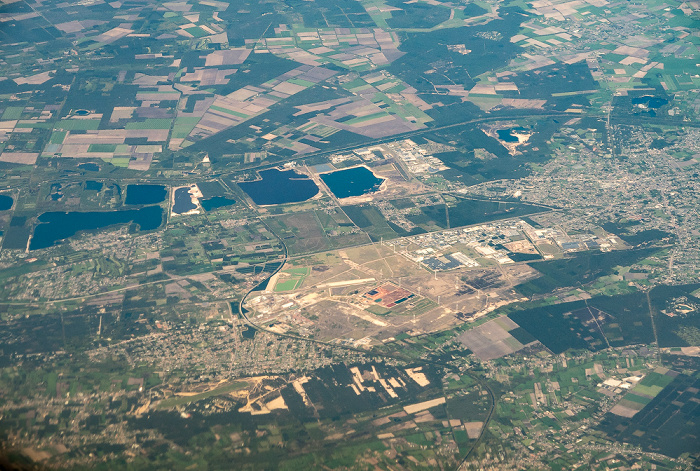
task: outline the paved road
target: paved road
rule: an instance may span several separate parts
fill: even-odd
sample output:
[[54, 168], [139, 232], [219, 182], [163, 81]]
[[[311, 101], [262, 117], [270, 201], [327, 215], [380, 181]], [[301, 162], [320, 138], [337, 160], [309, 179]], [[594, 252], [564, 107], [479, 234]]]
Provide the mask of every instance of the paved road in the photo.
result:
[[[243, 307], [248, 296], [259, 287], [268, 281], [283, 268], [285, 263], [288, 258], [288, 253], [286, 245], [282, 239], [276, 236], [284, 249], [284, 260], [276, 270], [267, 278], [247, 292], [238, 304], [238, 313], [248, 326], [254, 329], [268, 333], [281, 338], [292, 339], [339, 349], [361, 353], [368, 356], [378, 358], [387, 358], [417, 364], [431, 364], [451, 369], [455, 369], [454, 365], [442, 362], [422, 359], [412, 359], [399, 354], [394, 353], [378, 352], [370, 350], [361, 349], [347, 345], [333, 343], [305, 337], [293, 334], [281, 333], [273, 331], [255, 322], [248, 317]], [[497, 399], [494, 392], [483, 379], [472, 373], [466, 372], [473, 380], [487, 391], [489, 396], [490, 406], [479, 436], [470, 448], [456, 469], [460, 468], [465, 464], [472, 453], [481, 442], [496, 408]], [[233, 312], [229, 304], [229, 309], [233, 318]]]

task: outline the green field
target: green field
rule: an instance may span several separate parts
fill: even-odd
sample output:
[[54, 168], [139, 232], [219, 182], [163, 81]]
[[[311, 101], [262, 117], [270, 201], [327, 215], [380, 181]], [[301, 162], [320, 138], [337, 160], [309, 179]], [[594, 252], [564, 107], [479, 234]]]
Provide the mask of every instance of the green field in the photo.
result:
[[138, 122], [130, 122], [126, 124], [126, 129], [169, 129], [172, 123], [171, 119], [165, 118], [149, 118], [144, 121]]
[[196, 27], [191, 27], [184, 30], [191, 34], [196, 38], [204, 37], [205, 36], [209, 35], [209, 33], [200, 28], [195, 26]]
[[117, 145], [115, 144], [90, 144], [88, 150], [88, 152], [112, 153], [116, 151]]
[[57, 123], [55, 127], [56, 129], [67, 130], [69, 131], [74, 130], [97, 130], [99, 127], [100, 120], [82, 119], [65, 119]]
[[235, 382], [228, 385], [213, 389], [213, 390], [190, 396], [184, 396], [172, 397], [161, 401], [158, 405], [158, 409], [164, 409], [186, 404], [215, 396], [229, 393], [243, 388], [249, 384], [245, 382]]
[[640, 410], [649, 403], [667, 386], [673, 381], [674, 377], [664, 374], [666, 372], [662, 369], [648, 374], [628, 393], [622, 399], [619, 404], [633, 409]]
[[653, 397], [657, 395], [664, 388], [661, 386], [648, 386], [640, 384], [634, 388], [634, 392], [646, 395]]
[[391, 312], [390, 310], [378, 305], [374, 305], [367, 307], [365, 310], [373, 314], [382, 316], [387, 315]]
[[342, 208], [345, 213], [356, 225], [368, 233], [372, 240], [377, 241], [383, 239], [387, 240], [399, 236], [389, 225], [385, 218], [377, 208], [371, 205], [365, 204], [351, 206], [343, 206]]
[[273, 292], [289, 291], [294, 290], [299, 288], [305, 279], [310, 273], [310, 268], [306, 267], [299, 267], [297, 268], [293, 268], [282, 270], [282, 274], [291, 275], [276, 282]]
[[231, 115], [243, 118], [248, 118], [248, 115], [232, 110], [225, 108], [217, 106], [211, 106], [210, 109], [223, 112]]
[[130, 161], [130, 157], [115, 157], [110, 160], [109, 160], [112, 164], [113, 165], [119, 167], [128, 167], [129, 161]]
[[433, 309], [438, 304], [428, 298], [418, 298], [418, 300], [405, 301], [400, 304], [389, 309], [379, 305], [371, 305], [364, 310], [376, 315], [385, 316], [390, 314], [395, 315], [420, 315]]
[[274, 292], [286, 291], [290, 291], [296, 289], [299, 284], [301, 280], [297, 279], [288, 279], [288, 280], [277, 282], [274, 288]]
[[51, 144], [62, 144], [67, 134], [65, 131], [54, 131], [51, 136], [50, 141]]
[[297, 85], [303, 86], [307, 88], [314, 86], [314, 83], [306, 80], [300, 79], [290, 79], [286, 82], [291, 83]]
[[377, 118], [387, 116], [387, 112], [380, 112], [372, 114], [366, 116], [358, 117], [349, 120], [344, 123], [345, 124], [350, 126], [371, 120]]
[[22, 113], [24, 109], [24, 107], [7, 107], [3, 113], [1, 119], [6, 120], [15, 120], [20, 118]]
[[178, 138], [182, 139], [188, 136], [189, 134], [199, 121], [200, 118], [196, 117], [180, 117], [175, 119], [175, 123], [173, 127], [171, 138]]

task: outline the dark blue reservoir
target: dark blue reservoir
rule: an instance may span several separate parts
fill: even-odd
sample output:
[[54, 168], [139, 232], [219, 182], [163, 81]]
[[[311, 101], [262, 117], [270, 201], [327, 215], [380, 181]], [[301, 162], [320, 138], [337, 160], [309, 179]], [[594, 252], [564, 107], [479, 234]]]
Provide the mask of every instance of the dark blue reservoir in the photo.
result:
[[293, 170], [281, 171], [275, 168], [258, 172], [262, 179], [255, 181], [238, 183], [241, 189], [258, 205], [268, 205], [301, 202], [309, 199], [319, 193], [319, 190], [316, 184], [308, 177]]
[[344, 198], [354, 196], [359, 196], [376, 191], [379, 189], [384, 179], [376, 177], [373, 172], [363, 166], [350, 168], [320, 175], [321, 178], [331, 191], [337, 198]]

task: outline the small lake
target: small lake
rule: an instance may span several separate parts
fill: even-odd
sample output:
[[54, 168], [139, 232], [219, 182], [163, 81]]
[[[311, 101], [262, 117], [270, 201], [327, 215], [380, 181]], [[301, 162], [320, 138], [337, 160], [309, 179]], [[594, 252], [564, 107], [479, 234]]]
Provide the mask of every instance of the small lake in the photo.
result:
[[319, 190], [318, 186], [308, 177], [293, 170], [281, 171], [275, 168], [258, 172], [262, 180], [247, 182], [239, 182], [238, 185], [257, 205], [268, 205], [300, 202], [305, 201], [318, 194]]
[[245, 326], [245, 330], [242, 331], [242, 337], [246, 339], [254, 339], [254, 338], [256, 334], [256, 330], [248, 326]]
[[518, 128], [501, 129], [496, 131], [499, 139], [505, 142], [511, 143], [515, 143], [519, 142], [519, 138], [512, 133], [514, 132], [521, 133], [526, 131], [526, 129], [518, 127]]
[[158, 204], [165, 200], [167, 193], [167, 189], [162, 185], [136, 184], [131, 184], [126, 186], [126, 193], [125, 204], [135, 205], [138, 204]]
[[93, 171], [99, 171], [100, 169], [99, 165], [95, 163], [85, 163], [77, 165], [79, 166], [77, 167], [82, 170]]
[[656, 109], [660, 108], [665, 105], [668, 104], [668, 100], [663, 98], [646, 95], [641, 97], [633, 98], [631, 103], [634, 105], [643, 105], [650, 109]]
[[12, 208], [13, 203], [14, 201], [12, 197], [5, 195], [0, 195], [0, 211], [4, 211]]
[[196, 204], [193, 204], [191, 194], [189, 193], [190, 187], [182, 187], [175, 190], [174, 197], [174, 202], [173, 206], [172, 211], [177, 214], [182, 214], [197, 208]]
[[230, 206], [235, 204], [235, 200], [228, 198], [220, 196], [216, 196], [208, 199], [204, 199], [200, 201], [200, 203], [204, 210], [208, 212], [220, 208]]
[[376, 177], [372, 171], [363, 166], [356, 167], [319, 175], [331, 191], [337, 198], [344, 198], [354, 196], [359, 196], [376, 191], [379, 189], [384, 179]]
[[79, 116], [86, 116], [90, 114], [90, 111], [84, 109], [80, 109], [76, 111], [75, 110], [74, 115]]
[[39, 223], [36, 227], [30, 245], [30, 250], [41, 249], [53, 246], [59, 241], [70, 237], [81, 231], [91, 231], [119, 224], [134, 223], [138, 225], [140, 230], [144, 231], [156, 229], [161, 225], [163, 218], [163, 212], [161, 206], [150, 206], [139, 209], [107, 211], [83, 212], [47, 212], [40, 215], [38, 219]]
[[61, 193], [62, 185], [59, 183], [58, 183], [51, 184], [49, 198], [54, 201], [58, 201], [64, 196], [62, 192]]
[[92, 191], [101, 191], [103, 184], [102, 182], [96, 181], [86, 180], [85, 183], [85, 190]]

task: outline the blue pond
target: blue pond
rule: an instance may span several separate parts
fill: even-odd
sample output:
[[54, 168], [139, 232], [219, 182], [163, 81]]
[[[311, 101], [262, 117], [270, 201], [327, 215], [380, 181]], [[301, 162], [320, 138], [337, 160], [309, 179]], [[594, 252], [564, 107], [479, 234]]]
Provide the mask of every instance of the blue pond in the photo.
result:
[[50, 199], [54, 201], [58, 201], [63, 197], [63, 193], [60, 191], [62, 187], [63, 186], [59, 183], [53, 183], [55, 184], [51, 184], [50, 194], [49, 195]]
[[238, 183], [241, 189], [258, 205], [266, 205], [301, 202], [306, 200], [318, 194], [319, 190], [316, 184], [309, 178], [292, 170], [281, 171], [275, 168], [258, 172], [262, 180]]
[[218, 208], [230, 206], [235, 204], [235, 200], [228, 198], [220, 196], [216, 196], [208, 199], [201, 200], [200, 203], [203, 209], [208, 212], [214, 210]]
[[362, 166], [350, 168], [320, 175], [323, 181], [337, 198], [342, 198], [367, 194], [378, 190], [384, 180], [375, 176], [372, 171]]
[[513, 135], [513, 131], [520, 132], [527, 131], [523, 128], [510, 128], [508, 129], [502, 129], [496, 131], [499, 139], [505, 142], [512, 143], [519, 142], [517, 136]]
[[77, 167], [82, 170], [95, 171], [99, 171], [100, 169], [99, 165], [95, 163], [85, 163], [77, 165], [79, 166]]
[[173, 206], [172, 211], [177, 214], [181, 214], [197, 208], [197, 206], [192, 203], [191, 196], [189, 193], [190, 187], [182, 187], [175, 190], [174, 197], [174, 202]]
[[660, 108], [665, 105], [668, 104], [668, 100], [663, 98], [646, 95], [645, 96], [634, 98], [632, 100], [632, 104], [637, 105], [644, 105], [650, 109], [656, 109]]
[[85, 190], [92, 191], [101, 191], [103, 184], [102, 182], [96, 181], [87, 180], [86, 182], [85, 180]]
[[0, 195], [0, 211], [11, 209], [11, 208], [13, 204], [13, 198], [9, 196], [5, 195]]
[[165, 200], [167, 193], [166, 188], [162, 185], [135, 185], [127, 185], [126, 192], [125, 204], [135, 205], [136, 204], [157, 204]]
[[157, 229], [162, 224], [162, 208], [158, 206], [149, 206], [145, 208], [120, 211], [88, 212], [46, 212], [39, 216], [38, 220], [40, 224], [36, 225], [30, 246], [30, 250], [40, 249], [50, 247], [60, 240], [68, 238], [81, 231], [88, 231], [100, 229], [117, 224], [136, 223], [142, 231]]

